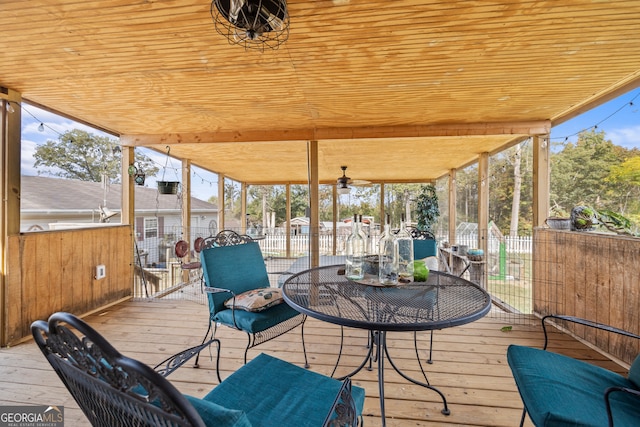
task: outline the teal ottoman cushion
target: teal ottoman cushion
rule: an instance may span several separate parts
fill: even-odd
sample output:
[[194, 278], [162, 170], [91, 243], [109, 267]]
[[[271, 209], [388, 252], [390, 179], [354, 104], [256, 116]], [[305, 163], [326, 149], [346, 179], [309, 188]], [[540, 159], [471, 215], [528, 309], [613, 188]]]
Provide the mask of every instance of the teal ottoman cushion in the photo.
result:
[[628, 377], [630, 381], [631, 381], [635, 384], [636, 388], [640, 389], [640, 353], [635, 359], [630, 368]]
[[204, 422], [207, 426], [226, 427], [252, 427], [245, 413], [239, 410], [228, 409], [213, 402], [196, 398], [185, 394], [186, 398], [196, 410]]
[[[245, 413], [253, 426], [268, 427], [287, 427], [291, 426], [302, 427], [321, 427], [342, 385], [340, 381], [302, 368], [265, 354], [261, 354], [231, 375], [209, 393], [204, 399]], [[358, 415], [362, 413], [365, 395], [362, 387], [352, 386], [352, 395], [355, 401]]]
[[[608, 425], [604, 394], [607, 388], [616, 386], [637, 389], [632, 381], [614, 372], [568, 357], [548, 351], [527, 347], [512, 345], [508, 347], [507, 356], [517, 386], [530, 418], [535, 426], [563, 426], [600, 427]], [[627, 394], [618, 392], [611, 395], [615, 426], [640, 426], [640, 399]]]

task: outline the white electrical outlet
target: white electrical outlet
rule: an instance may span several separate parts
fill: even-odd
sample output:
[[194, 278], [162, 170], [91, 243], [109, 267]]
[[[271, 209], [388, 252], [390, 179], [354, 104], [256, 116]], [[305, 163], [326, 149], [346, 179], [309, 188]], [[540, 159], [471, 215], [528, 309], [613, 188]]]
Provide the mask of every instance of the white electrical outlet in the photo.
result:
[[96, 266], [95, 275], [95, 279], [98, 280], [102, 279], [106, 277], [106, 269], [105, 265], [98, 265]]

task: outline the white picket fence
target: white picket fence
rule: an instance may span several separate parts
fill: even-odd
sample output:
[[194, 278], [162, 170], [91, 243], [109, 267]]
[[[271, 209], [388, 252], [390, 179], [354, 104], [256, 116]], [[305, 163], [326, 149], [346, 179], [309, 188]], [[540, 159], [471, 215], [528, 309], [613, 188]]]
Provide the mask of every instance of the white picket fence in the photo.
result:
[[[265, 256], [285, 256], [287, 239], [286, 235], [266, 235], [265, 238], [259, 241], [262, 251]], [[295, 235], [290, 237], [290, 252], [293, 257], [305, 255], [309, 253], [309, 235]], [[331, 254], [333, 250], [333, 235], [320, 235], [320, 254]], [[338, 254], [344, 253], [345, 248], [346, 236], [338, 236], [337, 241], [337, 246], [336, 250]]]
[[[286, 253], [286, 235], [266, 235], [264, 239], [259, 241], [263, 253], [267, 256], [284, 256]], [[531, 254], [532, 250], [532, 238], [529, 236], [521, 236], [515, 237], [505, 236], [505, 245], [507, 253], [527, 254]], [[292, 256], [300, 256], [308, 253], [309, 249], [309, 235], [296, 235], [291, 237], [290, 250]], [[333, 250], [333, 236], [320, 234], [320, 254], [331, 254]], [[470, 248], [474, 248], [477, 246], [478, 238], [476, 234], [471, 234], [464, 236], [459, 236], [455, 242], [459, 245], [466, 245]], [[501, 244], [497, 238], [490, 237], [488, 247], [490, 253], [498, 252]], [[346, 236], [337, 236], [337, 254], [343, 254], [345, 248]], [[439, 243], [445, 239], [438, 239]], [[372, 242], [376, 240], [374, 235]]]
[[[532, 253], [532, 236], [519, 236], [513, 237], [509, 236], [505, 236], [504, 239], [505, 246], [507, 253], [528, 254]], [[456, 245], [466, 245], [470, 248], [474, 248], [478, 246], [478, 238], [477, 234], [470, 234], [463, 236], [457, 236], [456, 241]], [[488, 243], [488, 249], [490, 253], [497, 252], [499, 251], [500, 243], [499, 239], [491, 236]]]

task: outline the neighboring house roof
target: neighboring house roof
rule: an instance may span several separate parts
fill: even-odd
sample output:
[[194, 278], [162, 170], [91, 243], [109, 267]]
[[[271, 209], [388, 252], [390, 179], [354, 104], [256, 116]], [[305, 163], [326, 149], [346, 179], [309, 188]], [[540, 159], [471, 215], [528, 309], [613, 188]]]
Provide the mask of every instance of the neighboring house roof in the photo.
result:
[[[21, 176], [21, 210], [32, 212], [71, 211], [94, 211], [104, 204], [105, 194], [101, 183], [39, 176]], [[156, 211], [171, 211], [180, 210], [181, 200], [175, 195], [162, 195], [154, 188], [144, 187], [135, 185], [135, 212]], [[121, 184], [109, 184], [106, 194], [106, 206], [113, 211], [120, 210], [121, 202]], [[191, 201], [191, 212], [208, 212], [217, 211], [217, 206], [192, 196]]]

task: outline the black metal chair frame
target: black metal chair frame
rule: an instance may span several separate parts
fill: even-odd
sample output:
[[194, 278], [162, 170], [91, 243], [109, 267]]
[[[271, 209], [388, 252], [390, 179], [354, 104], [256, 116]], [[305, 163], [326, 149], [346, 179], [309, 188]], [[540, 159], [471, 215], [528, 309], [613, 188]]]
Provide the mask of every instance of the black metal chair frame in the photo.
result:
[[[243, 362], [247, 364], [248, 351], [252, 348], [285, 334], [299, 325], [301, 326], [302, 345], [305, 362], [305, 368], [309, 368], [309, 366], [304, 338], [304, 323], [306, 319], [306, 315], [300, 314], [265, 330], [254, 334], [249, 333], [238, 327], [232, 326], [238, 330], [247, 333], [248, 342], [244, 352]], [[202, 244], [202, 250], [215, 247], [223, 246], [238, 245], [255, 241], [249, 235], [242, 235], [232, 230], [223, 230], [214, 236], [207, 237]], [[210, 320], [208, 327], [203, 340], [203, 343], [207, 341], [207, 337], [211, 334], [211, 339], [215, 339], [218, 324]], [[228, 289], [224, 289], [209, 287], [205, 286], [205, 293], [211, 293], [224, 292], [229, 293], [235, 298], [236, 296], [234, 292]], [[199, 355], [196, 356], [195, 367], [198, 367]], [[232, 315], [235, 319], [235, 308], [232, 308]], [[219, 370], [216, 369], [216, 373], [220, 382]], [[231, 327], [231, 325], [224, 325]]]
[[[635, 334], [612, 326], [592, 321], [574, 316], [551, 314], [544, 316], [541, 320], [544, 336], [544, 343], [543, 350], [546, 350], [549, 343], [547, 328], [547, 321], [552, 320], [564, 321], [617, 334], [631, 338], [640, 339], [640, 335]], [[605, 400], [607, 414], [610, 427], [614, 427], [612, 412], [609, 397], [611, 393], [618, 392], [622, 392], [632, 394], [640, 398], [640, 394], [638, 391], [621, 387], [610, 387], [605, 392], [603, 397]], [[527, 413], [526, 406], [523, 411], [519, 427], [523, 427]]]
[[[163, 361], [153, 369], [138, 361], [123, 356], [97, 332], [82, 320], [68, 313], [55, 313], [49, 319], [48, 323], [42, 320], [33, 323], [31, 329], [36, 343], [76, 401], [93, 426], [113, 427], [122, 425], [153, 426], [169, 425], [182, 426], [205, 426], [200, 416], [182, 394], [164, 378], [214, 341], [218, 344], [218, 360], [219, 356], [219, 341], [213, 340], [202, 345], [188, 349]], [[83, 337], [77, 336], [69, 327], [78, 331]]]
[[425, 230], [420, 230], [414, 227], [407, 227], [407, 229], [414, 240], [435, 240], [435, 236], [432, 232]]
[[[161, 363], [154, 369], [136, 360], [120, 354], [107, 340], [84, 321], [71, 314], [60, 312], [52, 315], [48, 321], [40, 320], [33, 323], [31, 329], [36, 343], [92, 425], [99, 427], [149, 427], [166, 426], [205, 427], [205, 423], [187, 398], [178, 391], [165, 377], [196, 354], [195, 349], [189, 349]], [[351, 394], [351, 380], [346, 378], [338, 392], [326, 417], [322, 427], [345, 426], [357, 426], [359, 420], [354, 400]], [[266, 390], [257, 390], [256, 397]], [[248, 395], [252, 395], [252, 390], [247, 390]], [[269, 376], [276, 373], [264, 373]]]

